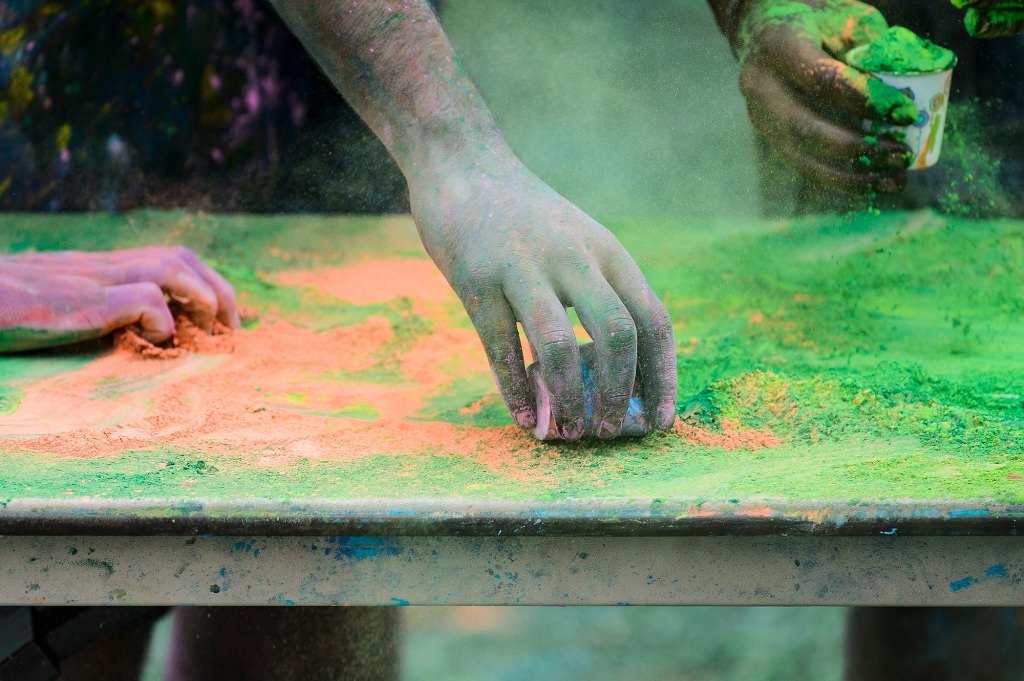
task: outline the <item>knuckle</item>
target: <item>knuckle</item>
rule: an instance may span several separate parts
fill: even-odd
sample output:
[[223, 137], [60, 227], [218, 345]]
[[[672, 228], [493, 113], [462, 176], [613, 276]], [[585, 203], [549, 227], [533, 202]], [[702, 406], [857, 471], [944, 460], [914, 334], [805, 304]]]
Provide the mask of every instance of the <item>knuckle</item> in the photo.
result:
[[606, 320], [606, 331], [607, 335], [605, 340], [610, 348], [614, 351], [620, 352], [630, 350], [636, 346], [637, 342], [637, 331], [636, 326], [631, 317], [621, 315]]
[[141, 303], [150, 307], [162, 307], [166, 304], [163, 291], [157, 284], [150, 282], [138, 283], [138, 294]]
[[577, 344], [575, 335], [571, 329], [553, 328], [540, 331], [540, 345], [538, 349], [543, 356], [550, 361], [556, 361], [569, 360]]
[[652, 316], [650, 327], [650, 335], [653, 340], [657, 342], [670, 342], [674, 341], [674, 328], [672, 319], [668, 312], [663, 308], [659, 308]]
[[621, 408], [628, 404], [632, 397], [632, 392], [625, 392], [620, 389], [609, 389], [600, 393], [601, 405], [605, 408]]
[[177, 245], [170, 247], [170, 254], [175, 258], [183, 260], [187, 260], [195, 258], [194, 252], [188, 247], [183, 245]]
[[169, 273], [178, 273], [186, 269], [186, 266], [182, 259], [172, 253], [168, 253], [160, 258], [157, 264], [158, 271]]
[[494, 264], [489, 261], [468, 263], [466, 267], [458, 269], [448, 279], [456, 291], [476, 296], [482, 296], [499, 288]]

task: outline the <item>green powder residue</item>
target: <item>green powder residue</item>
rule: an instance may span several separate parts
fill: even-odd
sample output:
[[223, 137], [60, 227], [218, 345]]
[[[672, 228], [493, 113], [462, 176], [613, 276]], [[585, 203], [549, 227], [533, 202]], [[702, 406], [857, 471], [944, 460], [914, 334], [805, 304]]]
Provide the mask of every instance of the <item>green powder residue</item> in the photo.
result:
[[[542, 502], [579, 498], [604, 500], [701, 499], [713, 504], [769, 498], [794, 502], [822, 500], [951, 499], [1024, 503], [1024, 295], [1024, 221], [972, 220], [921, 212], [813, 217], [776, 223], [757, 220], [689, 223], [672, 220], [608, 225], [638, 261], [676, 323], [680, 431], [641, 439], [552, 446], [506, 432], [497, 450], [490, 429], [511, 423], [489, 375], [454, 358], [437, 367], [448, 376], [409, 422], [440, 421], [464, 426], [458, 450], [447, 440], [396, 452], [392, 446], [347, 460], [305, 459], [272, 466], [252, 466], [260, 452], [182, 449], [164, 441], [109, 457], [72, 458], [20, 450], [15, 440], [5, 440], [0, 479], [0, 500], [22, 498], [185, 499], [166, 514], [187, 513], [194, 504], [262, 498], [314, 501], [323, 499], [453, 497]], [[319, 378], [391, 385], [404, 380], [400, 358], [413, 340], [434, 332], [440, 321], [423, 319], [406, 304], [332, 307], [312, 291], [276, 287], [246, 260], [253, 244], [263, 244], [267, 259], [258, 269], [273, 272], [276, 247], [312, 260], [331, 257], [322, 237], [337, 218], [300, 218], [309, 229], [290, 233], [260, 218], [210, 218], [196, 240], [201, 256], [216, 255], [234, 283], [250, 293], [250, 305], [274, 304], [284, 313], [305, 319], [307, 305], [324, 319], [308, 321], [317, 330], [359, 323], [368, 313], [387, 317], [396, 335], [372, 354], [373, 365], [362, 371]], [[84, 232], [62, 218], [0, 217], [0, 241], [25, 238], [26, 223], [69, 247], [89, 247], [92, 239], [107, 239], [123, 217], [88, 216], [97, 229]], [[0, 414], [30, 382], [82, 366], [90, 357], [51, 356], [0, 358]], [[727, 449], [713, 444], [739, 431], [771, 433], [777, 446]], [[282, 407], [301, 411], [319, 406], [309, 384], [282, 393]], [[354, 403], [324, 416], [371, 420], [380, 416], [371, 404]], [[147, 213], [156, 231], [181, 222], [179, 215]], [[389, 236], [400, 244], [416, 234], [410, 220]], [[98, 386], [104, 391], [126, 390], [135, 386], [115, 382]], [[217, 233], [232, 236], [227, 253], [219, 248]], [[394, 246], [380, 242], [372, 251], [387, 256]], [[713, 443], [687, 437], [693, 428]], [[355, 240], [376, 241], [370, 229]], [[476, 427], [484, 438], [473, 446]]]
[[0, 416], [8, 415], [14, 412], [20, 404], [23, 397], [23, 392], [15, 386], [4, 385], [0, 384]]
[[956, 57], [953, 52], [919, 36], [909, 29], [899, 26], [890, 27], [881, 37], [864, 47], [851, 51], [847, 56], [847, 62], [858, 69], [872, 73], [903, 74], [934, 73], [948, 70], [956, 64]]
[[949, 107], [943, 149], [943, 163], [949, 170], [950, 180], [939, 196], [939, 208], [945, 213], [965, 217], [980, 218], [1011, 214], [1011, 199], [1018, 188], [1002, 167], [1003, 160], [991, 151], [1000, 147], [1000, 128], [992, 123], [1003, 115], [1001, 101], [984, 102], [975, 99], [962, 102], [952, 102]]
[[891, 117], [897, 124], [911, 124], [917, 116], [917, 109], [915, 104], [907, 95], [876, 78], [868, 77], [865, 73], [865, 88], [867, 92], [867, 101], [870, 107], [883, 116]]
[[976, 37], [999, 37], [1015, 35], [1024, 32], [1024, 6], [1005, 9], [990, 9], [986, 10], [976, 9], [969, 10], [965, 16], [964, 22], [969, 35]]
[[821, 0], [815, 7], [807, 3], [789, 0], [779, 0], [772, 2], [754, 3], [745, 17], [739, 29], [739, 54], [741, 62], [745, 60], [760, 34], [772, 28], [788, 29], [818, 43], [830, 53], [839, 56], [854, 45], [863, 44], [882, 34], [887, 27], [886, 20], [876, 8], [864, 3], [850, 3], [845, 0]]

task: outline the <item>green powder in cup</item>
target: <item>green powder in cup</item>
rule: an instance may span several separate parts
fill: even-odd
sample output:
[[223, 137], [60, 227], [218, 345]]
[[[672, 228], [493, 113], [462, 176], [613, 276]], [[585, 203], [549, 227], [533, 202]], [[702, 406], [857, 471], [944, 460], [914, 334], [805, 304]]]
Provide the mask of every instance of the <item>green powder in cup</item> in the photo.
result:
[[890, 28], [879, 38], [872, 42], [868, 46], [851, 51], [847, 57], [848, 63], [861, 70], [876, 73], [885, 73], [897, 75], [940, 72], [955, 66], [956, 58], [953, 52], [917, 35], [907, 28], [895, 26]]

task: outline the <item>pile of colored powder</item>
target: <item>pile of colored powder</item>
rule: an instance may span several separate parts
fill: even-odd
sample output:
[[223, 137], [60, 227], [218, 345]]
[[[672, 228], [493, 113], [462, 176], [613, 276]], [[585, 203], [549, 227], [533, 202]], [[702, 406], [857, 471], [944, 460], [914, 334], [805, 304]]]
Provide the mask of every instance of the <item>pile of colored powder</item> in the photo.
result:
[[175, 315], [175, 330], [173, 336], [163, 347], [155, 345], [141, 336], [137, 328], [129, 327], [121, 329], [114, 334], [114, 342], [117, 347], [136, 354], [146, 359], [175, 359], [188, 352], [203, 354], [224, 354], [233, 352], [232, 329], [215, 320], [212, 333], [208, 333], [197, 327], [184, 313]]
[[867, 72], [895, 74], [931, 73], [943, 71], [953, 67], [957, 60], [953, 52], [919, 36], [907, 28], [895, 26], [890, 28], [880, 37], [865, 47], [851, 51], [847, 57], [848, 64]]

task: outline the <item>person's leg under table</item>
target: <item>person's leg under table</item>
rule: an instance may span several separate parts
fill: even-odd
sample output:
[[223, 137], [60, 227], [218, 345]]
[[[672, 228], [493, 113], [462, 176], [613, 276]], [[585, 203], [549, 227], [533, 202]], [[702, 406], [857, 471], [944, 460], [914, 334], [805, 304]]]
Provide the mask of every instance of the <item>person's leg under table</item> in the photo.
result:
[[394, 608], [340, 607], [183, 607], [175, 610], [165, 681], [245, 681], [271, 678], [275, 681], [394, 681], [398, 676], [398, 610]]
[[845, 651], [845, 680], [853, 681], [1024, 681], [1024, 608], [865, 608], [849, 609]]
[[60, 681], [93, 681], [100, 679], [107, 681], [137, 681], [142, 670], [149, 647], [154, 621], [149, 619], [123, 626], [95, 641], [69, 657], [61, 661], [60, 670]]

